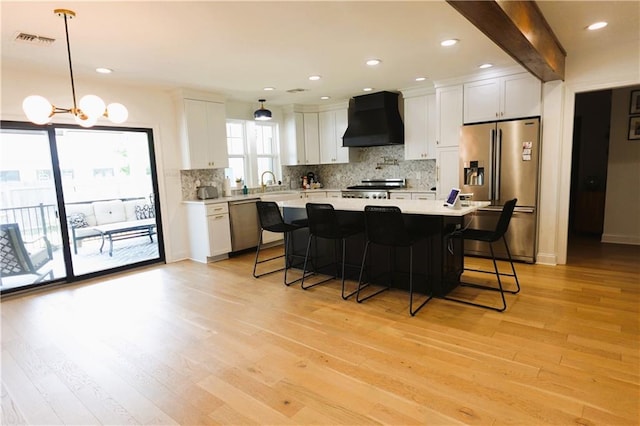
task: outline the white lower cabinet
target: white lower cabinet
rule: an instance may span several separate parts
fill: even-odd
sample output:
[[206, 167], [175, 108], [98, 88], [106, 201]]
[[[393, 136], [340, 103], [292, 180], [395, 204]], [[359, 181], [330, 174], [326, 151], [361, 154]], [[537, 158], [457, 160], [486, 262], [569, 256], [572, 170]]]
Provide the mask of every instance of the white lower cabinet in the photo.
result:
[[326, 198], [327, 196], [327, 192], [325, 191], [315, 191], [311, 192], [306, 192], [302, 193], [303, 197], [308, 199], [321, 198]]
[[411, 199], [411, 193], [409, 192], [405, 192], [399, 193], [391, 192], [389, 197], [391, 198], [389, 199], [407, 200]]
[[411, 195], [411, 199], [414, 200], [435, 200], [437, 195], [433, 192], [412, 192]]
[[436, 186], [437, 190], [436, 195], [436, 199], [445, 199], [448, 195], [451, 189], [455, 187], [459, 187], [459, 176], [458, 172], [459, 168], [459, 150], [457, 146], [456, 147], [440, 148], [437, 149], [436, 167]]
[[231, 245], [231, 238], [228, 208], [228, 203], [223, 203], [207, 204], [193, 203], [187, 204], [187, 214], [190, 254], [190, 259], [204, 263], [213, 260], [218, 257], [225, 256], [232, 250]]

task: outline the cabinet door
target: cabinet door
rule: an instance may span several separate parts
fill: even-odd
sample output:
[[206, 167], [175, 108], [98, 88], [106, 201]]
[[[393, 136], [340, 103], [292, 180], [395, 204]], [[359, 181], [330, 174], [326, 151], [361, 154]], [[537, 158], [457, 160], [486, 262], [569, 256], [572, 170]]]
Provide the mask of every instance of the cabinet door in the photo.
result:
[[183, 143], [183, 167], [190, 169], [221, 168], [228, 167], [228, 159], [226, 133], [226, 120], [224, 104], [190, 99], [184, 99], [184, 109], [186, 132], [186, 139]]
[[318, 113], [303, 113], [304, 117], [304, 140], [306, 164], [320, 164], [319, 126], [318, 119]]
[[320, 163], [325, 164], [332, 164], [336, 162], [337, 153], [336, 152], [336, 141], [335, 137], [336, 133], [336, 128], [335, 115], [333, 111], [325, 111], [318, 114], [319, 137], [320, 151]]
[[300, 165], [305, 164], [304, 131], [304, 121], [302, 113], [292, 113], [285, 114], [284, 120], [285, 130], [285, 137], [281, 144], [281, 165]]
[[350, 157], [350, 152], [348, 147], [343, 147], [343, 136], [347, 129], [348, 125], [348, 110], [346, 108], [334, 111], [335, 121], [335, 134], [334, 138], [336, 149], [336, 163], [349, 163], [351, 158]]
[[207, 142], [208, 138], [208, 131], [206, 103], [203, 101], [184, 99], [184, 119], [186, 130], [186, 140], [182, 141], [183, 145], [183, 166], [187, 169], [203, 169], [212, 167], [209, 161], [208, 146]]
[[541, 115], [541, 94], [542, 86], [540, 80], [527, 73], [504, 77], [502, 80], [502, 95], [501, 118], [518, 118], [536, 116]]
[[427, 153], [427, 96], [416, 96], [418, 97], [404, 98], [404, 116], [405, 138], [405, 160], [415, 160], [424, 159]]
[[495, 120], [500, 118], [500, 79], [494, 79], [482, 80], [464, 84], [464, 123], [471, 123]]
[[436, 169], [436, 186], [437, 190], [436, 195], [437, 199], [445, 199], [448, 195], [451, 189], [455, 187], [459, 187], [459, 154], [458, 147], [450, 147], [448, 148], [440, 148], [437, 150]]
[[208, 128], [208, 156], [211, 167], [218, 168], [225, 168], [229, 166], [228, 159], [227, 139], [226, 130], [226, 109], [223, 103], [205, 102], [206, 106]]
[[208, 233], [210, 252], [210, 256], [215, 256], [228, 253], [232, 251], [230, 228], [229, 215], [225, 213], [213, 215], [207, 216]]
[[437, 126], [437, 148], [458, 146], [460, 129], [463, 119], [463, 90], [462, 85], [439, 88], [436, 90]]

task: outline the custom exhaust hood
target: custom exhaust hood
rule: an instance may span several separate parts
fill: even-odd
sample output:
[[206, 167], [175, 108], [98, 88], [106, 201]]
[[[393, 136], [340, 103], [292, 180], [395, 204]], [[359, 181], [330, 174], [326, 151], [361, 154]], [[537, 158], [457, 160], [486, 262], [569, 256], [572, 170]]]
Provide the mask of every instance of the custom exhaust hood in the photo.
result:
[[398, 106], [398, 94], [384, 91], [355, 97], [350, 101], [348, 117], [348, 127], [343, 137], [343, 147], [363, 147], [380, 146], [404, 144], [404, 127]]

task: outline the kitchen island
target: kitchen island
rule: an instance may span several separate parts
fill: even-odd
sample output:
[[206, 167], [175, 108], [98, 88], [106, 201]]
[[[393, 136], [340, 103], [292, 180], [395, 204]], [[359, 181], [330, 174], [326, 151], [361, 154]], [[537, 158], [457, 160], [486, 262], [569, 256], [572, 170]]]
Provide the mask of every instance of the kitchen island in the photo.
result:
[[[445, 207], [442, 200], [344, 199], [327, 198], [313, 200], [314, 203], [324, 203], [331, 204], [337, 212], [339, 220], [345, 223], [364, 220], [364, 209], [366, 205], [396, 206], [401, 209], [407, 225], [412, 231], [423, 234], [427, 238], [414, 248], [414, 273], [425, 276], [426, 280], [416, 281], [416, 291], [423, 293], [432, 293], [438, 297], [444, 296], [457, 286], [464, 267], [464, 249], [462, 240], [448, 238], [449, 234], [456, 229], [468, 225], [471, 215], [480, 208], [488, 206], [489, 202], [478, 201], [470, 202], [468, 206], [453, 208]], [[409, 268], [408, 249], [398, 248], [394, 257], [389, 249], [374, 246], [370, 252], [371, 260], [367, 262], [370, 268], [367, 272], [374, 283], [376, 277], [392, 269], [399, 272], [407, 272]], [[347, 240], [346, 264], [354, 266], [345, 270], [347, 278], [357, 280], [365, 243], [365, 236], [362, 234]], [[326, 265], [332, 262], [336, 248], [334, 242], [319, 240], [312, 247], [312, 257], [320, 272], [333, 274], [334, 267], [323, 269], [321, 265]], [[306, 218], [306, 204], [309, 200], [298, 199], [279, 202], [283, 208], [285, 221]], [[308, 232], [305, 228], [293, 234], [293, 252], [303, 254], [306, 248]], [[394, 280], [393, 287], [408, 289], [408, 279]], [[398, 277], [408, 275], [399, 273]]]

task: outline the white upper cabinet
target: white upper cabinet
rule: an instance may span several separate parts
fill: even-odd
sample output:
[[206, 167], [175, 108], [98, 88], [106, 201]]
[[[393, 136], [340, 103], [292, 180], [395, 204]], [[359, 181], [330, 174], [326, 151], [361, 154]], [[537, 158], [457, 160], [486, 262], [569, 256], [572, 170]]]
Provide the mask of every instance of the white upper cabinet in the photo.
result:
[[404, 119], [405, 141], [404, 146], [405, 160], [435, 159], [436, 155], [435, 151], [436, 145], [436, 94], [426, 94], [421, 96], [404, 97]]
[[536, 116], [541, 114], [541, 81], [528, 73], [520, 73], [514, 75], [471, 82], [464, 84], [464, 123], [470, 123]]
[[350, 149], [342, 146], [342, 137], [347, 129], [348, 113], [347, 109], [342, 108], [337, 110], [323, 111], [318, 114], [319, 122], [320, 156], [320, 164], [327, 164], [348, 163], [350, 160]]
[[318, 113], [308, 113], [303, 113], [304, 119], [304, 135], [305, 157], [306, 161], [305, 164], [320, 164], [320, 149], [319, 132]]
[[441, 87], [436, 89], [436, 148], [458, 146], [459, 142], [460, 129], [463, 119], [463, 85]]
[[182, 140], [183, 169], [191, 169], [223, 168], [228, 167], [228, 159], [226, 129], [226, 112], [224, 103], [184, 98], [178, 101], [181, 115], [180, 123]]
[[285, 137], [281, 144], [281, 165], [295, 165], [316, 164], [320, 164], [320, 149], [318, 113], [314, 112], [295, 112], [292, 111], [284, 113]]
[[290, 112], [284, 114], [285, 137], [281, 144], [281, 163], [288, 166], [301, 165], [306, 164], [304, 140], [304, 118], [302, 113], [296, 112]]

